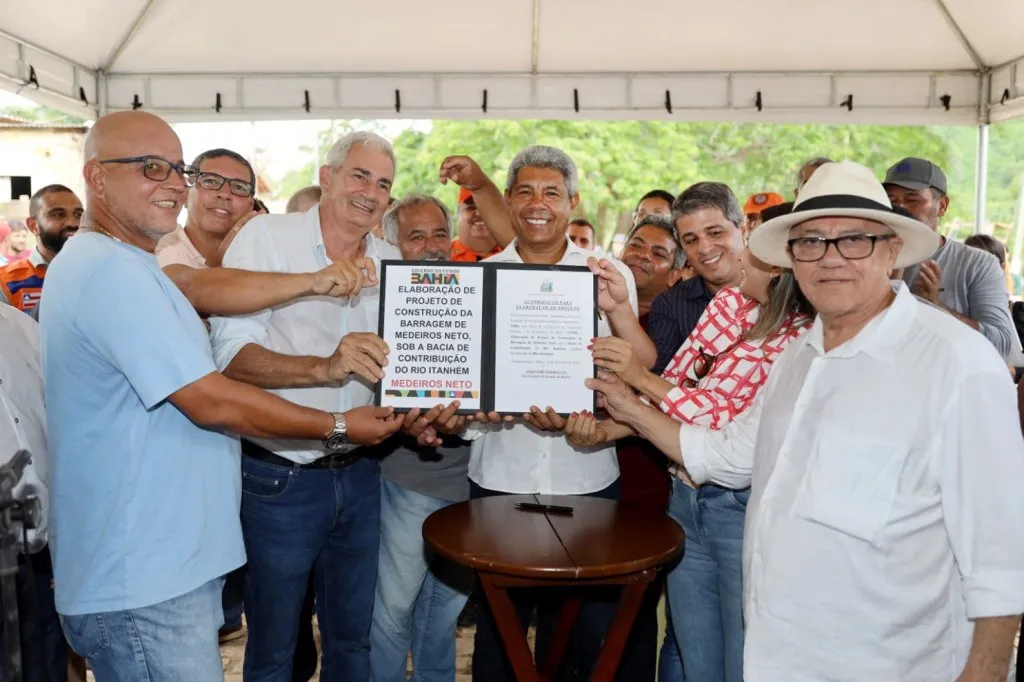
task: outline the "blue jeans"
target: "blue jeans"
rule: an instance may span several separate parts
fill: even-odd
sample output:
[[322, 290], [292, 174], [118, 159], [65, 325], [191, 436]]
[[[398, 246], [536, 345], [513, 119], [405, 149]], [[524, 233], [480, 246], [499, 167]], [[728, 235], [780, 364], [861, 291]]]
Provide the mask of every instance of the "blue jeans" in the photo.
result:
[[243, 670], [245, 682], [291, 682], [300, 615], [311, 572], [314, 582], [322, 652], [321, 680], [366, 680], [369, 676], [369, 635], [376, 579], [380, 522], [380, 490], [379, 463], [365, 458], [343, 469], [304, 469], [269, 464], [243, 455], [241, 521], [249, 563], [244, 600], [248, 631]]
[[670, 605], [666, 602], [666, 613], [667, 629], [661, 646], [660, 657], [658, 663], [657, 682], [681, 682], [685, 680], [681, 655], [673, 627]]
[[453, 586], [435, 573], [435, 568], [449, 568], [448, 564], [428, 556], [422, 534], [422, 525], [428, 515], [452, 503], [408, 490], [396, 483], [381, 480], [381, 536], [376, 593], [370, 637], [371, 646], [370, 665], [372, 682], [406, 682], [406, 654], [412, 649], [414, 669], [412, 680], [416, 682], [451, 682], [455, 676], [455, 636], [458, 617], [467, 600], [472, 581], [471, 573], [452, 570], [455, 578], [463, 578]]
[[[52, 568], [48, 547], [38, 553], [24, 558], [24, 563], [19, 565], [16, 577], [17, 603], [23, 682], [67, 682], [67, 645], [55, 607]], [[0, 652], [4, 651], [3, 646], [5, 624], [0, 616]], [[4, 666], [0, 662], [0, 682], [6, 680]]]
[[64, 632], [72, 649], [88, 661], [97, 682], [222, 682], [223, 670], [218, 644], [218, 632], [223, 622], [221, 599], [223, 579], [217, 578], [186, 594], [155, 605], [130, 610], [80, 615], [64, 615], [60, 617]]
[[675, 479], [668, 514], [681, 525], [686, 535], [682, 559], [668, 574], [667, 585], [673, 628], [682, 657], [687, 682], [743, 682], [742, 549], [745, 513], [750, 490], [738, 491], [707, 485], [695, 490]]

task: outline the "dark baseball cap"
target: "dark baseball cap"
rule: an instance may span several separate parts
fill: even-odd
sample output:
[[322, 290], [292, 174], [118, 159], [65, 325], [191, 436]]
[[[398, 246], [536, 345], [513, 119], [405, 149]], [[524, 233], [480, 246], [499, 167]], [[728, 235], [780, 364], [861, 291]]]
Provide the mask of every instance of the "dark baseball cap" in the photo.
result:
[[888, 169], [883, 185], [894, 185], [913, 190], [919, 190], [929, 188], [933, 188], [944, 194], [947, 194], [947, 180], [945, 175], [939, 167], [931, 162], [923, 159], [909, 157], [903, 159]]

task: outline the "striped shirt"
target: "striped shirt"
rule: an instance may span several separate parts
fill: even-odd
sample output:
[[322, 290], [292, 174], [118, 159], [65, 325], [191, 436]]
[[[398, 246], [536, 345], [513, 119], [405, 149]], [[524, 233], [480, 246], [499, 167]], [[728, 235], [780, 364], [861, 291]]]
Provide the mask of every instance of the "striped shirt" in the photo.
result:
[[665, 291], [655, 299], [650, 310], [647, 332], [657, 350], [657, 361], [651, 372], [661, 374], [696, 326], [701, 316], [713, 297], [700, 277], [695, 277], [678, 283]]

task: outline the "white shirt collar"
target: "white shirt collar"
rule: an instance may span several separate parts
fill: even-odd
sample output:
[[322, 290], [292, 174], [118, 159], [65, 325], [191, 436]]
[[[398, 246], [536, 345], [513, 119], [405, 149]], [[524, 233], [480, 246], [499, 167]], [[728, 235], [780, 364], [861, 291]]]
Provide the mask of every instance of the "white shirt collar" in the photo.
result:
[[[305, 214], [304, 219], [311, 228], [314, 249], [324, 264], [331, 262], [326, 251], [319, 214], [319, 203], [308, 210]], [[380, 260], [383, 251], [378, 245], [387, 243], [378, 239], [369, 231], [364, 237], [365, 249], [364, 256]]]
[[[523, 262], [521, 257], [517, 249], [518, 237], [511, 241], [507, 247], [487, 260], [498, 262]], [[570, 254], [581, 254], [585, 259], [590, 256], [598, 256], [593, 252], [582, 249], [566, 237], [566, 248], [561, 258], [557, 264], [564, 264], [570, 260]]]
[[35, 267], [39, 267], [43, 265], [47, 265], [49, 263], [46, 259], [41, 253], [37, 246], [32, 251], [29, 258], [29, 262]]
[[828, 352], [824, 351], [823, 338], [823, 325], [820, 316], [816, 317], [809, 332], [804, 336], [802, 342], [814, 349], [820, 355], [837, 358], [852, 357], [862, 352], [890, 365], [896, 361], [896, 355], [903, 342], [915, 316], [916, 299], [903, 282], [894, 282], [893, 286], [896, 296], [891, 304], [867, 323], [853, 338]]

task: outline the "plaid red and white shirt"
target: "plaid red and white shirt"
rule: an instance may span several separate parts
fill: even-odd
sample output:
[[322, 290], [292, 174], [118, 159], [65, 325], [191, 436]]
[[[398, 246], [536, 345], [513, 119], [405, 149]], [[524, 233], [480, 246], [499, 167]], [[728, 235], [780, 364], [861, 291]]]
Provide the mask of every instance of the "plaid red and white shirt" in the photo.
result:
[[659, 408], [677, 421], [718, 430], [748, 408], [765, 382], [772, 364], [789, 343], [801, 335], [811, 324], [811, 318], [801, 314], [790, 314], [776, 333], [765, 339], [747, 340], [743, 337], [757, 322], [760, 304], [734, 288], [727, 288], [720, 291], [706, 308], [697, 325], [661, 375], [676, 386], [666, 394]]

